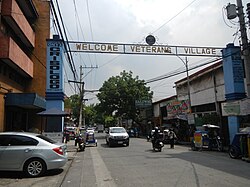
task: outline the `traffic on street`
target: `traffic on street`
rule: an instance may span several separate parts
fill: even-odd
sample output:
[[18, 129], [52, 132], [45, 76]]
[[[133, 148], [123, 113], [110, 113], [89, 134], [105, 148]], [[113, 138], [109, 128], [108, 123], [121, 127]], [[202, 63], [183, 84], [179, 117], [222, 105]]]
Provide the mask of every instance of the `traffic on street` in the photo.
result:
[[231, 159], [227, 152], [211, 151], [204, 150], [202, 151], [192, 151], [190, 145], [175, 145], [174, 149], [171, 149], [169, 144], [165, 144], [161, 152], [153, 151], [152, 144], [144, 138], [130, 138], [130, 146], [120, 145], [109, 147], [106, 142], [105, 137], [106, 133], [96, 133], [96, 138], [98, 141], [98, 146], [87, 145], [84, 151], [77, 152], [77, 148], [72, 141], [68, 142], [68, 150], [69, 160], [63, 168], [50, 171], [45, 176], [36, 178], [28, 178], [17, 172], [0, 172], [0, 186], [7, 186], [11, 187], [18, 186], [34, 186], [38, 187], [42, 186], [51, 187], [59, 186], [64, 187], [72, 186], [79, 187], [85, 186], [90, 187], [94, 186], [98, 187], [105, 186], [117, 187], [138, 186], [148, 187], [155, 186], [195, 186], [193, 187], [210, 186], [248, 186], [250, 182], [250, 164], [239, 159]]

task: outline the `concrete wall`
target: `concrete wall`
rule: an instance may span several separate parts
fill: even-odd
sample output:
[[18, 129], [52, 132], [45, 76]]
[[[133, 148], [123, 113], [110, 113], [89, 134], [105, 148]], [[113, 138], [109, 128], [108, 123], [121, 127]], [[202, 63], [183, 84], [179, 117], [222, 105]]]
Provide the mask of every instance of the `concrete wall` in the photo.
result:
[[[224, 81], [223, 72], [221, 67], [219, 70], [215, 71], [215, 75], [214, 73], [215, 78], [215, 82], [214, 84], [213, 74], [211, 73], [207, 74], [203, 76], [198, 79], [192, 81], [192, 83], [190, 87], [191, 99], [192, 106], [195, 106], [205, 104], [214, 103], [216, 100], [222, 102], [220, 101], [225, 101]], [[216, 89], [218, 91], [215, 91], [215, 87]]]
[[39, 19], [36, 21], [35, 26], [36, 39], [35, 40], [35, 47], [33, 51], [33, 56], [32, 54], [31, 58], [34, 63], [34, 76], [31, 82], [27, 86], [25, 92], [35, 92], [39, 95], [45, 97], [46, 83], [46, 39], [49, 39], [50, 35], [50, 9], [49, 2], [47, 1], [33, 0], [34, 3], [39, 15]]
[[[4, 131], [6, 129], [5, 125], [6, 121], [6, 110], [4, 97], [8, 92], [19, 93], [36, 93], [40, 96], [45, 97], [46, 83], [46, 39], [49, 39], [50, 33], [50, 1], [33, 0], [37, 12], [39, 16], [37, 20], [32, 25], [28, 25], [30, 20], [25, 21], [19, 20], [26, 18], [23, 16], [16, 17], [12, 10], [4, 19], [1, 11], [0, 18], [1, 20], [5, 19], [5, 22], [0, 21], [0, 38], [10, 38], [8, 28], [12, 27], [11, 35], [12, 39], [0, 41], [1, 52], [7, 51], [9, 53], [4, 57], [0, 58], [0, 131]], [[29, 113], [29, 120], [32, 124], [31, 125], [38, 128], [41, 126], [41, 117], [37, 116], [36, 111], [30, 110]], [[20, 10], [15, 0], [3, 0], [7, 3], [13, 3], [9, 7], [21, 14]], [[9, 50], [10, 45], [2, 45], [1, 48], [2, 41], [7, 41], [7, 44], [13, 41], [21, 52], [14, 50]], [[0, 10], [2, 10], [2, 5], [0, 1]], [[29, 1], [19, 1], [25, 3]], [[25, 47], [27, 51], [22, 51]], [[3, 24], [7, 22], [8, 26]], [[22, 33], [21, 37], [18, 32]], [[26, 60], [22, 60], [25, 56]], [[29, 62], [29, 66], [27, 66], [27, 62]]]

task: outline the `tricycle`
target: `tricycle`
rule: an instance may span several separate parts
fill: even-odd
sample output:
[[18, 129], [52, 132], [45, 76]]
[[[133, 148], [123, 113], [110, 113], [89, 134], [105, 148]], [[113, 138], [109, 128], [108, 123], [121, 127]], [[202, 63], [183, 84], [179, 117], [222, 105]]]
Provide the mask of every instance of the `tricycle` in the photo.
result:
[[219, 135], [219, 133], [220, 127], [215, 125], [207, 124], [206, 124], [201, 127], [204, 129], [196, 131], [195, 130], [194, 137], [191, 142], [191, 149], [194, 150], [200, 150], [204, 149], [213, 150], [223, 151], [223, 147], [221, 139]]
[[195, 131], [193, 138], [191, 142], [191, 149], [194, 151], [198, 150], [202, 150], [204, 148], [208, 148], [209, 143], [209, 139], [208, 136], [207, 131], [203, 131], [201, 130], [199, 131]]
[[97, 146], [97, 139], [95, 139], [95, 135], [93, 130], [87, 130], [85, 134], [85, 144], [88, 145], [93, 145]]
[[234, 159], [239, 158], [245, 159], [249, 160], [250, 156], [250, 131], [244, 131], [243, 129], [243, 131], [236, 133], [232, 142], [229, 148], [229, 156]]

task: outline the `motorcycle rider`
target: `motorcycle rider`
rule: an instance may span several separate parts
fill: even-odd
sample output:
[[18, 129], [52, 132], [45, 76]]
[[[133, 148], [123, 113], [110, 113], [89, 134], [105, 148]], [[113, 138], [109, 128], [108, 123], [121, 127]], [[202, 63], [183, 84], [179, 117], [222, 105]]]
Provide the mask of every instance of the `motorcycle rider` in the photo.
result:
[[78, 146], [80, 150], [80, 151], [84, 151], [85, 147], [85, 140], [82, 134], [80, 132], [75, 138], [75, 146], [77, 146], [78, 144]]
[[157, 141], [158, 139], [159, 141], [159, 128], [157, 126], [154, 128], [154, 132], [152, 136], [152, 145], [154, 149], [154, 146]]

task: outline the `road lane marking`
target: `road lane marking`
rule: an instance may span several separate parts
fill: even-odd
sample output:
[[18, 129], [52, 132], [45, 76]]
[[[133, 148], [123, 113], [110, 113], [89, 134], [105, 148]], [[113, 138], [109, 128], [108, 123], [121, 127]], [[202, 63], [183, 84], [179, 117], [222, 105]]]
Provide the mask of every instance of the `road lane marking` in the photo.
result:
[[98, 151], [96, 147], [92, 147], [91, 146], [90, 151], [92, 158], [94, 169], [95, 175], [96, 177], [97, 187], [117, 187], [115, 183], [113, 177], [112, 179], [111, 175], [106, 166]]

